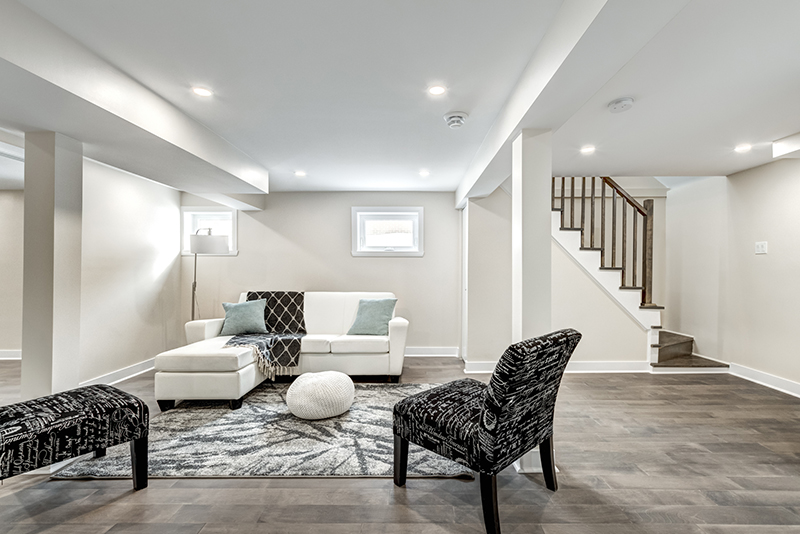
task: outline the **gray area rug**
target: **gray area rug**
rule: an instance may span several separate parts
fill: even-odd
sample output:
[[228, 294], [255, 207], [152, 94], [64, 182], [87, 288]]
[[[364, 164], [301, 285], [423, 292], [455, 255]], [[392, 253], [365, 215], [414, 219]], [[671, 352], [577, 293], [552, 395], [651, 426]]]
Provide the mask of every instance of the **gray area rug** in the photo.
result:
[[[396, 402], [412, 394], [429, 389], [436, 384], [356, 384], [355, 400], [349, 412], [327, 420], [307, 421], [296, 418], [288, 410], [285, 400], [288, 384], [265, 383], [250, 392], [239, 410], [230, 410], [226, 402], [183, 401], [176, 408], [151, 419], [149, 445], [149, 476], [154, 477], [265, 477], [276, 476], [299, 477], [392, 477], [393, 471], [392, 408]], [[114, 478], [131, 476], [129, 445], [122, 445], [109, 449], [106, 457], [83, 459], [58, 472], [53, 478]], [[410, 443], [408, 466], [408, 477], [472, 477], [471, 470]]]

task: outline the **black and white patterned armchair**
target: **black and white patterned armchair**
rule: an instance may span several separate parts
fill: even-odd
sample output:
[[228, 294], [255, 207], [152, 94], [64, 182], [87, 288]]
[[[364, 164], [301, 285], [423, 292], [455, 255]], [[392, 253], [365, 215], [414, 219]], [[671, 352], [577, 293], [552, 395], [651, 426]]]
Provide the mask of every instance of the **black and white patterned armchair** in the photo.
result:
[[571, 329], [566, 329], [510, 345], [499, 361], [488, 385], [473, 379], [458, 380], [409, 397], [397, 403], [394, 408], [394, 481], [397, 486], [405, 485], [409, 441], [479, 472], [483, 511], [487, 534], [500, 533], [496, 483], [496, 475], [526, 453], [539, 446], [546, 487], [554, 492], [558, 488], [553, 458], [553, 422], [556, 397], [562, 376], [568, 361], [581, 338], [581, 333]]

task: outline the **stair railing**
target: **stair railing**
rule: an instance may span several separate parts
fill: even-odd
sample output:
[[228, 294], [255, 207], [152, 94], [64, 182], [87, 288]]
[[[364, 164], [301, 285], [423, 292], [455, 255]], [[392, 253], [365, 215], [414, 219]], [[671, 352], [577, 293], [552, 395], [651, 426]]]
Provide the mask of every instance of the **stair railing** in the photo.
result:
[[[654, 201], [650, 198], [640, 203], [609, 177], [580, 177], [580, 193], [576, 189], [576, 177], [570, 177], [568, 185], [565, 177], [553, 177], [551, 191], [551, 210], [560, 212], [560, 230], [581, 231], [581, 250], [600, 250], [602, 270], [619, 270], [621, 274], [621, 289], [641, 290], [641, 308], [661, 308], [652, 302], [653, 240]], [[596, 209], [596, 178], [600, 180], [599, 210]], [[579, 209], [580, 227], [574, 224]], [[590, 180], [590, 196], [587, 197], [587, 179]], [[598, 225], [600, 236], [596, 241], [596, 229]], [[620, 253], [621, 264], [617, 264], [618, 249]], [[642, 233], [638, 229], [640, 218], [642, 225]], [[555, 187], [560, 178], [560, 191]], [[632, 249], [629, 262], [628, 248]], [[589, 212], [587, 226], [587, 203]], [[576, 199], [580, 205], [576, 209]], [[607, 265], [610, 256], [611, 266]], [[610, 198], [606, 193], [610, 189]], [[629, 220], [628, 211], [632, 214]], [[588, 248], [586, 241], [588, 232]]]

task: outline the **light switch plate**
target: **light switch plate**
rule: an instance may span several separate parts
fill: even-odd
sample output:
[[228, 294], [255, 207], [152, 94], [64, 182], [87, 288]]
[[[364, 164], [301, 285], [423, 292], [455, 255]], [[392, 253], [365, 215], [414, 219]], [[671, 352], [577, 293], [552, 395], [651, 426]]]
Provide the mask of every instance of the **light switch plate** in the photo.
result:
[[755, 254], [767, 254], [767, 243], [768, 242], [765, 241], [761, 242], [755, 242]]

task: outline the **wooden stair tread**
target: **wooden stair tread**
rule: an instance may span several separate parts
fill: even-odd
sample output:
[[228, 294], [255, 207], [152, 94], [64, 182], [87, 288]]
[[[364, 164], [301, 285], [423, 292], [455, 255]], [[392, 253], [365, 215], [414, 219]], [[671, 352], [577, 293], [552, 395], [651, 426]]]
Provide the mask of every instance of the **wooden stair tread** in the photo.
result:
[[717, 361], [711, 360], [695, 354], [691, 354], [691, 355], [676, 357], [663, 362], [657, 362], [649, 364], [653, 367], [662, 368], [688, 367], [697, 368], [728, 368], [729, 365]]
[[602, 270], [621, 271], [623, 270], [622, 267], [601, 267], [598, 269]]
[[643, 310], [661, 310], [666, 309], [662, 306], [654, 305], [651, 305], [647, 306], [640, 306], [639, 308]]
[[643, 287], [633, 286], [620, 286], [619, 289], [622, 290], [631, 290], [642, 291], [643, 289]]
[[591, 251], [601, 251], [604, 249], [597, 247], [580, 247], [580, 250]]
[[569, 227], [560, 227], [560, 230], [563, 231], [584, 231], [579, 227], [575, 228]]

